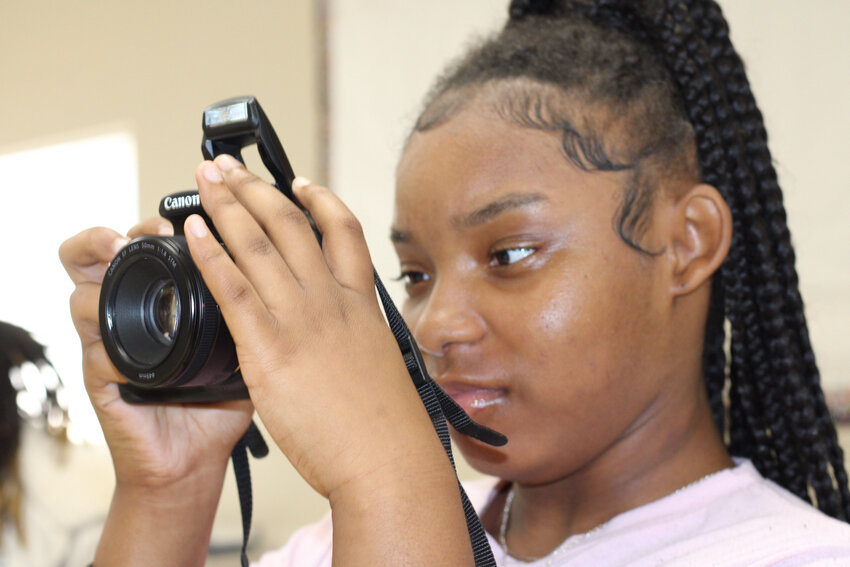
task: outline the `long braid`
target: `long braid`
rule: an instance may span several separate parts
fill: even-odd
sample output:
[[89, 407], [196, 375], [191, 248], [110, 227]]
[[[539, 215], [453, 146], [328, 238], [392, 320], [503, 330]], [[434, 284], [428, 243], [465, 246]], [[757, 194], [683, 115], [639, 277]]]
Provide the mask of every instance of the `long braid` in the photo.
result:
[[[758, 180], [765, 181], [762, 175], [754, 175], [749, 166], [750, 161], [741, 158], [750, 144], [746, 137], [752, 138], [750, 130], [762, 130], [760, 116], [754, 123], [738, 130], [729, 128], [723, 141], [730, 159], [736, 162], [733, 188], [741, 188], [743, 204], [734, 210], [745, 212], [744, 234], [750, 237], [743, 239], [744, 248], [736, 248], [736, 256], [745, 256], [747, 243], [755, 243], [755, 254], [751, 255], [749, 265], [763, 268], [759, 278], [751, 269], [747, 272], [750, 280], [755, 280], [755, 292], [758, 299], [752, 307], [758, 316], [753, 325], [747, 325], [750, 337], [748, 341], [749, 355], [758, 371], [752, 375], [736, 376], [735, 384], [751, 381], [759, 401], [765, 430], [770, 433], [769, 443], [773, 458], [767, 461], [760, 459], [766, 475], [790, 488], [799, 495], [806, 497], [806, 477], [783, 447], [800, 446], [788, 435], [794, 426], [788, 422], [789, 413], [776, 411], [778, 383], [782, 376], [792, 380], [796, 371], [789, 363], [769, 374], [771, 359], [781, 364], [783, 360], [775, 358], [778, 353], [787, 361], [795, 359], [786, 348], [782, 348], [784, 324], [778, 319], [776, 311], [782, 304], [778, 291], [782, 287], [776, 285], [775, 255], [764, 249], [764, 244], [770, 240], [765, 234], [763, 190], [749, 190], [757, 186]], [[691, 3], [691, 15], [696, 21], [705, 22], [701, 27], [709, 58], [706, 62], [716, 69], [721, 85], [733, 75], [736, 81], [744, 78], [743, 67], [728, 42], [728, 30], [721, 16], [713, 22], [700, 13], [701, 4]], [[733, 115], [742, 105], [733, 88], [728, 85], [723, 93], [726, 112]], [[767, 323], [769, 329], [772, 322], [776, 322], [774, 331], [767, 338], [757, 325], [759, 321]], [[720, 39], [720, 47], [712, 47], [710, 41], [716, 37]], [[755, 401], [744, 401], [752, 406]]]
[[[782, 196], [767, 145], [767, 136], [741, 61], [729, 41], [728, 29], [719, 7], [713, 2], [689, 1], [689, 15], [699, 21], [704, 35], [698, 39], [679, 19], [673, 29], [691, 32], [691, 40], [682, 43], [689, 48], [696, 66], [706, 68], [699, 56], [710, 55], [718, 95], [712, 98], [728, 116], [726, 127], [722, 129], [726, 158], [733, 176], [732, 185], [722, 184], [717, 188], [732, 202], [732, 194], [724, 185], [740, 192], [743, 207], [732, 204], [734, 214], [744, 217], [744, 238], [730, 251], [730, 262], [747, 269], [751, 285], [755, 284], [753, 304], [728, 305], [727, 312], [747, 312], [747, 355], [751, 364], [752, 375], [732, 375], [732, 383], [739, 392], [744, 414], [759, 412], [764, 425], [762, 431], [771, 437], [767, 443], [761, 433], [754, 457], [765, 473], [804, 498], [809, 498], [808, 485], [812, 488], [819, 507], [832, 516], [850, 519], [850, 508], [843, 457], [823, 396], [806, 325]], [[682, 15], [685, 2], [668, 2], [668, 9]], [[691, 120], [700, 139], [700, 122], [692, 111]], [[764, 459], [766, 447], [773, 454], [770, 462]], [[706, 42], [704, 48], [699, 50], [700, 38]], [[747, 425], [752, 428], [754, 419], [747, 419]]]
[[[809, 487], [814, 493], [817, 505], [829, 515], [850, 519], [850, 505], [842, 453], [823, 398], [805, 321], [782, 197], [767, 146], [766, 132], [740, 60], [729, 41], [728, 28], [718, 5], [712, 2], [668, 0], [664, 5], [647, 6], [642, 14], [631, 12], [635, 4], [603, 0], [590, 9], [591, 14], [621, 10], [632, 20], [643, 20], [643, 33], [654, 39], [677, 83], [695, 133], [703, 178], [717, 187], [733, 210], [735, 235], [725, 269], [730, 272], [724, 303], [732, 328], [730, 378], [732, 388], [729, 437], [732, 453], [748, 456], [764, 475], [782, 484], [801, 497], [810, 500]], [[715, 400], [721, 387], [717, 350], [721, 335], [716, 313], [707, 330], [706, 361], [715, 360], [706, 375], [709, 397], [714, 399], [715, 421], [720, 419]], [[714, 283], [723, 285], [723, 270]]]
[[[734, 452], [751, 458], [765, 476], [788, 486], [803, 496], [802, 483], [793, 481], [801, 476], [786, 467], [778, 467], [775, 458], [778, 453], [776, 433], [788, 429], [767, 415], [775, 397], [772, 388], [767, 387], [769, 377], [766, 362], [772, 355], [765, 350], [770, 343], [759, 330], [759, 322], [768, 317], [762, 306], [776, 306], [773, 296], [753, 301], [754, 295], [765, 295], [749, 268], [753, 264], [770, 264], [771, 260], [760, 245], [755, 247], [755, 256], [747, 254], [748, 242], [764, 242], [759, 205], [751, 188], [756, 184], [742, 158], [743, 141], [734, 128], [728, 127], [731, 102], [722, 85], [723, 79], [710, 61], [711, 54], [684, 4], [680, 2], [670, 2], [656, 12], [655, 27], [661, 30], [660, 36], [667, 60], [673, 60], [674, 76], [683, 92], [697, 75], [710, 91], [706, 98], [711, 108], [687, 104], [690, 121], [694, 124], [704, 179], [715, 186], [729, 203], [733, 213], [735, 234], [728, 262], [734, 269], [737, 293], [729, 295], [728, 309], [733, 335], [733, 367], [731, 382], [740, 410], [733, 413], [739, 418], [731, 422]], [[677, 67], [691, 70], [688, 74], [682, 73]], [[738, 435], [736, 430], [747, 435]]]
[[[818, 448], [819, 452], [825, 451], [830, 455], [829, 463], [841, 492], [833, 505], [843, 510], [846, 518], [850, 518], [850, 497], [847, 492], [847, 475], [843, 462], [843, 454], [835, 436], [834, 428], [823, 395], [805, 320], [802, 299], [799, 293], [798, 278], [795, 268], [795, 255], [787, 225], [781, 192], [767, 146], [767, 138], [760, 112], [757, 108], [743, 70], [743, 65], [739, 62], [731, 68], [734, 72], [728, 88], [735, 94], [735, 108], [742, 108], [743, 119], [754, 125], [756, 134], [753, 141], [746, 146], [749, 158], [760, 179], [764, 180], [761, 194], [765, 196], [764, 207], [775, 255], [779, 260], [785, 293], [784, 312], [789, 330], [795, 331], [793, 340], [798, 349], [798, 359], [805, 382], [803, 386], [810, 391], [809, 397], [815, 422], [812, 431], [812, 443], [824, 446]], [[828, 467], [824, 466], [818, 470], [818, 478], [812, 480], [818, 498], [833, 498], [831, 489], [832, 481]], [[732, 60], [737, 58], [725, 33], [721, 47], [723, 56]], [[711, 3], [706, 15], [707, 19], [724, 22], [719, 7]], [[818, 464], [824, 461], [815, 459]], [[819, 490], [817, 484], [823, 484]]]
[[[737, 211], [745, 207], [735, 188], [741, 184], [752, 186], [751, 180], [735, 180], [736, 174], [745, 170], [740, 162], [740, 153], [734, 150], [740, 140], [730, 139], [729, 128], [723, 127], [728, 118], [729, 103], [718, 84], [721, 79], [708, 64], [709, 56], [685, 5], [679, 2], [668, 2], [630, 13], [632, 22], [637, 20], [642, 27], [643, 35], [655, 44], [676, 82], [690, 121], [694, 128], [697, 148], [703, 179], [716, 187], [727, 200], [732, 210]], [[733, 214], [734, 225], [732, 249], [727, 264], [726, 290], [718, 290], [726, 298], [722, 303], [713, 299], [716, 312], [724, 307], [737, 306], [729, 314], [733, 336], [731, 371], [730, 445], [733, 453], [749, 457], [767, 478], [788, 484], [800, 475], [782, 476], [787, 470], [776, 466], [773, 457], [776, 453], [774, 430], [765, 420], [764, 406], [770, 403], [771, 392], [763, 387], [766, 381], [764, 342], [756, 329], [759, 318], [758, 303], [751, 300], [757, 287], [748, 270], [748, 258], [739, 252], [745, 249], [747, 227], [739, 214]], [[718, 345], [723, 337], [719, 313], [715, 313], [714, 318], [707, 326], [706, 337], [714, 342], [706, 345], [719, 361]], [[613, 1], [602, 1], [591, 8], [591, 17], [635, 9], [636, 5]], [[716, 367], [713, 372], [706, 372], [708, 396], [716, 398], [725, 383], [725, 368], [722, 375]], [[714, 282], [715, 288], [724, 285], [722, 271]], [[719, 412], [715, 409], [715, 421]]]

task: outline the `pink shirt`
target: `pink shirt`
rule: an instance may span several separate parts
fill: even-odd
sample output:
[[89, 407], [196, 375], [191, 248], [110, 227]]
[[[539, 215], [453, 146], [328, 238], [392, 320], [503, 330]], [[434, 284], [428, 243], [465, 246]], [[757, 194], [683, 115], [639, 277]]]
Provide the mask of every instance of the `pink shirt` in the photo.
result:
[[[555, 556], [528, 563], [507, 557], [493, 537], [488, 536], [497, 564], [501, 567], [520, 565], [535, 567], [709, 567], [788, 567], [811, 566], [850, 567], [850, 525], [828, 517], [779, 486], [763, 478], [749, 461], [739, 461], [735, 468], [722, 471], [656, 501], [621, 514], [586, 535], [571, 536]], [[331, 567], [332, 523], [329, 515], [318, 523], [298, 530], [283, 549], [265, 554], [254, 567]], [[477, 510], [486, 507], [495, 494], [495, 479], [484, 479], [464, 484], [471, 501]]]

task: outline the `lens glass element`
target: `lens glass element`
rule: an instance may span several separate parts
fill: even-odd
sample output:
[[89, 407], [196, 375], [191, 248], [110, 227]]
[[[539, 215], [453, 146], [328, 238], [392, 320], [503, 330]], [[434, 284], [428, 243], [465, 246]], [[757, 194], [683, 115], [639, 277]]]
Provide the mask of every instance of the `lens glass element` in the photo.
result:
[[154, 284], [149, 292], [146, 301], [146, 319], [150, 329], [154, 334], [156, 338], [166, 344], [172, 343], [176, 332], [179, 319], [179, 303], [175, 287], [174, 281], [170, 279], [162, 279]]
[[139, 365], [143, 370], [152, 369], [163, 362], [179, 340], [182, 316], [188, 307], [182, 305], [181, 283], [168, 270], [165, 264], [156, 257], [145, 253], [137, 253], [116, 277], [106, 308], [110, 329], [110, 337], [134, 364]]

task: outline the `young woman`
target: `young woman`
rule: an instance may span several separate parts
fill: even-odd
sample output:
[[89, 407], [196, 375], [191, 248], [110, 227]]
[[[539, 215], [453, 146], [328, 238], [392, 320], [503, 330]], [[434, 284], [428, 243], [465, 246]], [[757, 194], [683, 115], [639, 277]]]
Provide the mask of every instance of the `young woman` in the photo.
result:
[[[763, 125], [719, 8], [712, 1], [513, 1], [510, 21], [499, 35], [472, 51], [438, 82], [408, 140], [397, 171], [396, 210], [392, 233], [408, 294], [404, 312], [437, 382], [478, 421], [509, 436], [506, 447], [494, 448], [460, 437], [457, 443], [471, 464], [494, 478], [469, 487], [500, 565], [838, 565], [850, 563], [850, 497], [841, 449], [826, 410], [804, 318], [787, 226]], [[320, 250], [303, 216], [277, 192], [226, 155], [200, 165], [196, 176], [202, 201], [234, 259], [225, 254], [198, 216], [186, 221], [191, 252], [231, 328], [252, 403], [279, 447], [311, 486], [329, 498], [332, 514], [259, 562], [268, 566], [357, 565], [468, 565], [472, 557], [452, 471], [410, 382], [375, 300], [369, 255], [356, 220], [328, 190], [298, 179], [293, 189], [325, 234]], [[97, 330], [97, 296], [105, 264], [127, 240], [106, 229], [91, 229], [64, 243], [61, 258], [77, 286], [71, 306], [84, 349], [86, 382], [115, 460], [117, 487], [95, 565], [202, 564], [228, 455], [250, 420], [251, 402], [205, 407], [133, 407], [122, 402]], [[157, 230], [152, 220], [128, 235]]]

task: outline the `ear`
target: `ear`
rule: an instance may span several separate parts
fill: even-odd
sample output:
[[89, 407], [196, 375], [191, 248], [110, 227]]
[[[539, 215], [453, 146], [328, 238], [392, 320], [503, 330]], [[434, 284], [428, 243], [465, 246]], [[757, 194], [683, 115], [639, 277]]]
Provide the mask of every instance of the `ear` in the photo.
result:
[[672, 238], [670, 251], [673, 268], [670, 291], [675, 296], [687, 295], [711, 278], [727, 256], [730, 247], [732, 235], [732, 217], [728, 206], [715, 187], [704, 184], [694, 186], [677, 200], [673, 207], [672, 230], [670, 234]]

